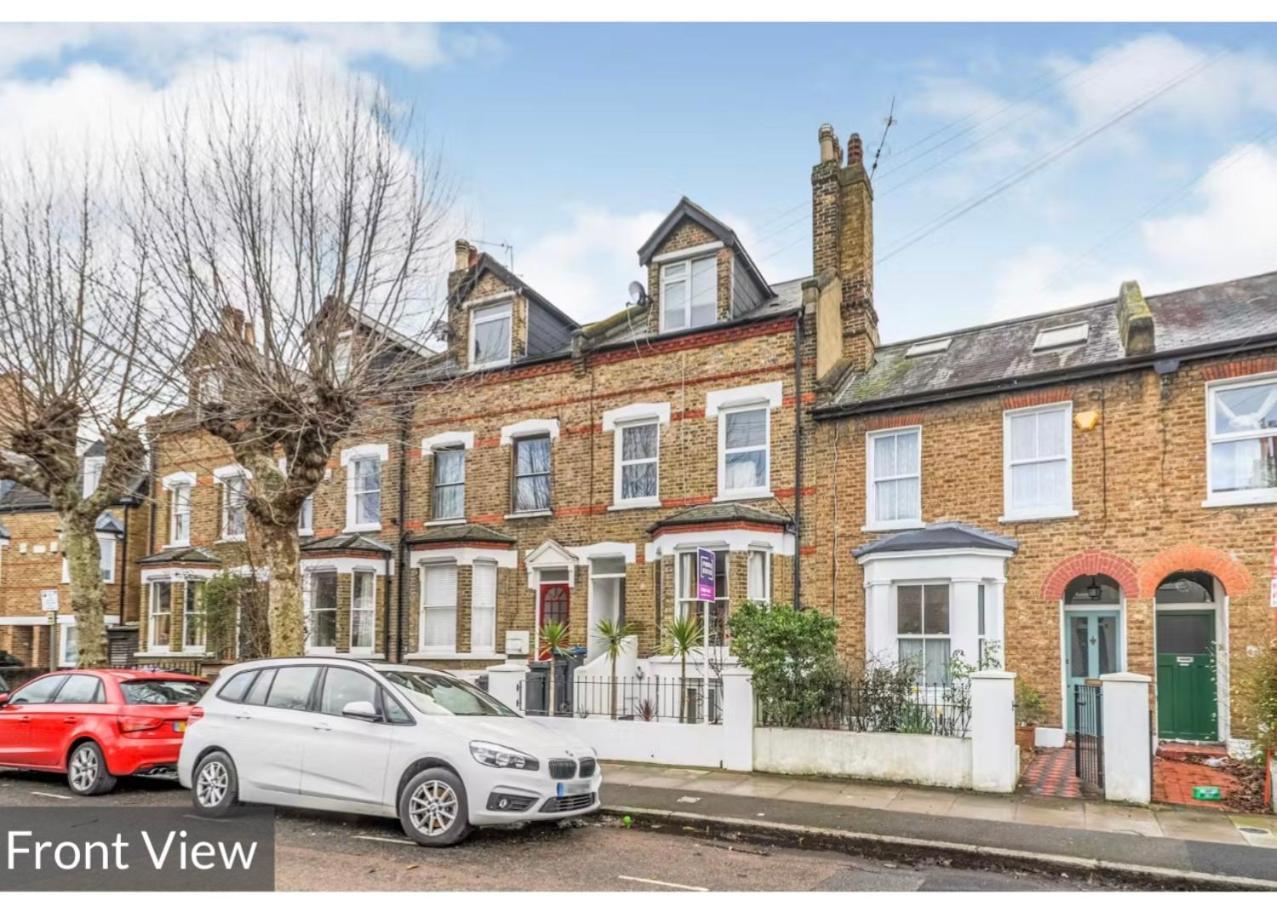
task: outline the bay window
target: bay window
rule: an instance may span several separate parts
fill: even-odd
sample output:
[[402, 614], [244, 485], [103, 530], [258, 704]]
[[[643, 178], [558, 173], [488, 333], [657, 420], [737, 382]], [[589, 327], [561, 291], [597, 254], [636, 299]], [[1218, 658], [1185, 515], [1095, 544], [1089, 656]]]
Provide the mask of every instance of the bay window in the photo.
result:
[[1208, 390], [1208, 503], [1259, 503], [1277, 501], [1277, 378], [1210, 386]]
[[153, 582], [150, 587], [149, 619], [148, 626], [148, 646], [151, 651], [168, 651], [170, 644], [170, 630], [172, 611], [172, 582]]
[[1006, 412], [1004, 419], [1004, 491], [1006, 519], [1023, 519], [1072, 515], [1071, 454], [1071, 404], [1064, 404]]
[[484, 561], [475, 561], [472, 567], [472, 592], [470, 650], [474, 653], [494, 653], [496, 644], [496, 619], [497, 567], [495, 563]]
[[331, 652], [336, 648], [337, 615], [338, 573], [332, 569], [308, 573], [308, 590], [305, 595], [306, 607], [306, 650], [311, 651], [324, 651]]
[[772, 592], [772, 564], [770, 550], [754, 548], [749, 550], [747, 556], [747, 597], [750, 601], [763, 605], [770, 605]]
[[714, 255], [668, 263], [661, 267], [661, 331], [669, 331], [710, 325], [717, 321], [717, 262]]
[[205, 643], [204, 612], [203, 597], [205, 584], [201, 581], [188, 581], [185, 585], [183, 605], [182, 640], [183, 649], [187, 651], [203, 651]]
[[429, 564], [422, 567], [422, 593], [420, 649], [423, 653], [456, 653], [457, 568], [455, 564]]
[[916, 668], [919, 681], [924, 684], [939, 684], [947, 681], [950, 655], [950, 592], [948, 583], [896, 585], [898, 658], [901, 663], [910, 663]]
[[866, 436], [868, 485], [867, 490], [867, 527], [872, 529], [917, 527], [921, 525], [921, 468], [920, 459], [921, 429], [916, 427], [890, 431], [870, 433]]
[[352, 574], [351, 614], [349, 650], [354, 654], [373, 654], [374, 646], [376, 590], [376, 573], [368, 570], [355, 570]]
[[722, 645], [724, 629], [728, 615], [728, 553], [726, 549], [713, 550], [715, 561], [714, 589], [715, 599], [713, 603], [700, 601], [698, 595], [698, 552], [694, 549], [679, 552], [677, 556], [676, 583], [677, 616], [682, 619], [695, 618], [707, 613], [710, 643], [714, 645]]

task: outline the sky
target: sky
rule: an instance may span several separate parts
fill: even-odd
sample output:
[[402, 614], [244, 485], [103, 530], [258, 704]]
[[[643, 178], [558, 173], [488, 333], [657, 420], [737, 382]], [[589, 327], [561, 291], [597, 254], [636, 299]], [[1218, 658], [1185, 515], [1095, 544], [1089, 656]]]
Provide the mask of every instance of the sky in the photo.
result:
[[811, 275], [810, 178], [821, 123], [832, 123], [842, 142], [859, 131], [869, 155], [882, 148], [875, 174], [875, 297], [883, 340], [895, 341], [1115, 296], [1120, 282], [1137, 278], [1147, 295], [1277, 269], [1277, 25], [1037, 24], [454, 24], [200, 25], [0, 25], [0, 156], [53, 142], [119, 140], [136, 120], [224, 66], [278, 67], [297, 57], [380, 82], [412, 122], [420, 145], [437, 154], [456, 196], [450, 227], [490, 252], [580, 322], [600, 318], [625, 304], [627, 283], [639, 276], [637, 248], [684, 194], [733, 227], [767, 278], [774, 282]]

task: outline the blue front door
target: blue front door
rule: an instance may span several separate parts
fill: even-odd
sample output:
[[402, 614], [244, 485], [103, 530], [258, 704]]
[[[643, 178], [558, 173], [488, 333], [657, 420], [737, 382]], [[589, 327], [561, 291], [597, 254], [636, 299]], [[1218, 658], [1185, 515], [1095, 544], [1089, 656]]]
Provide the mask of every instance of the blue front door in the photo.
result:
[[1067, 675], [1066, 712], [1067, 729], [1071, 732], [1074, 728], [1074, 709], [1075, 687], [1088, 679], [1094, 679], [1104, 674], [1117, 671], [1120, 665], [1119, 654], [1120, 643], [1118, 613], [1114, 611], [1068, 611], [1065, 620], [1065, 671]]

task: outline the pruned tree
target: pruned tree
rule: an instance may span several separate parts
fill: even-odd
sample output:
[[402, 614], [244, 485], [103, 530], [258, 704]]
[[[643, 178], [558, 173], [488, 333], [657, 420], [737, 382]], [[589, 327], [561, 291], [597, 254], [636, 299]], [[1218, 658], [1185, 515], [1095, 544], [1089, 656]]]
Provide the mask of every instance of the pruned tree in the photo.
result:
[[[45, 494], [60, 518], [62, 550], [68, 561], [71, 603], [78, 631], [78, 664], [97, 667], [106, 663], [103, 584], [96, 524], [101, 514], [120, 500], [144, 468], [146, 451], [139, 429], [141, 415], [167, 389], [142, 354], [148, 330], [147, 253], [132, 230], [121, 225], [119, 185], [97, 165], [73, 165], [52, 152], [40, 163], [13, 160], [0, 176], [0, 477]], [[106, 446], [95, 486], [82, 484], [80, 449], [94, 437]]]
[[176, 430], [200, 429], [223, 440], [248, 476], [246, 502], [251, 534], [268, 569], [272, 654], [300, 654], [305, 642], [297, 517], [342, 441], [357, 433], [372, 415], [395, 416], [395, 403], [432, 376], [439, 362], [424, 340], [437, 315], [438, 281], [449, 206], [433, 156], [406, 149], [412, 119], [394, 110], [380, 91], [365, 81], [337, 84], [301, 70], [286, 86], [221, 77], [208, 91], [166, 116], [161, 157], [140, 155], [137, 169], [148, 218], [146, 242], [154, 261], [158, 287], [170, 301], [170, 337], [157, 342], [164, 348], [181, 348], [183, 335], [197, 335], [194, 347], [171, 364], [193, 383], [191, 404], [173, 422]]

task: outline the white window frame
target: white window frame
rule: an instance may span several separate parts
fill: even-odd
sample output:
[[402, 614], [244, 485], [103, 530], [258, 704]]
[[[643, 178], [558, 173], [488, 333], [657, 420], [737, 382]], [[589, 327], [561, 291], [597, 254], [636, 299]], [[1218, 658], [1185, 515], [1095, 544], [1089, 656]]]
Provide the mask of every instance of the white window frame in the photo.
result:
[[[304, 603], [305, 649], [306, 654], [335, 654], [338, 635], [337, 624], [337, 617], [339, 609], [340, 581], [340, 572], [334, 568], [325, 567], [308, 570], [305, 575], [303, 598]], [[313, 614], [317, 609], [314, 604], [315, 597], [314, 578], [325, 575], [332, 575], [334, 579], [333, 607], [317, 608], [322, 610], [332, 609], [334, 624], [333, 645], [313, 645], [313, 631], [310, 627]]]
[[[718, 493], [714, 500], [761, 498], [772, 496], [771, 485], [771, 414], [772, 404], [764, 399], [754, 402], [737, 404], [720, 408], [718, 412]], [[765, 457], [765, 471], [762, 485], [730, 489], [726, 487], [727, 454], [728, 450], [726, 444], [728, 418], [734, 414], [758, 411], [764, 411], [765, 437], [764, 444], [735, 448], [730, 452], [739, 453], [763, 450]]]
[[333, 368], [335, 380], [339, 382], [344, 381], [349, 375], [353, 357], [353, 330], [346, 330], [339, 333], [333, 347]]
[[[172, 644], [172, 601], [173, 581], [160, 581], [150, 582], [148, 598], [148, 623], [147, 640], [148, 650], [152, 652], [170, 652]], [[162, 617], [167, 618], [168, 626], [168, 642], [164, 644], [158, 644], [155, 639], [156, 631], [155, 625], [157, 620]], [[163, 613], [157, 612], [157, 598], [161, 586], [167, 586], [169, 595], [168, 610]]]
[[[346, 472], [346, 520], [345, 533], [381, 531], [382, 496], [384, 492], [384, 474], [389, 455], [388, 444], [366, 444], [344, 450], [341, 455], [341, 462]], [[382, 478], [379, 482], [378, 494], [379, 500], [377, 522], [357, 523], [356, 467], [360, 461], [376, 461], [380, 467]]]
[[[690, 598], [683, 594], [683, 570], [689, 557], [694, 570], [698, 568], [698, 547], [680, 547], [675, 553], [675, 616], [679, 619], [687, 618], [685, 610], [700, 609], [707, 604], [693, 594]], [[725, 613], [729, 619], [731, 612], [730, 596], [731, 592], [731, 547], [719, 545], [700, 545], [705, 549], [724, 554], [724, 589], [726, 593], [720, 595], [716, 593], [715, 606], [721, 601], [727, 601]], [[711, 646], [718, 647], [712, 643], [715, 635], [711, 632]], [[720, 625], [726, 627], [725, 619]], [[693, 578], [693, 585], [698, 581]]]
[[[691, 328], [692, 308], [692, 268], [695, 263], [710, 260], [712, 267], [714, 280], [712, 293], [714, 312], [714, 323], [718, 322], [718, 274], [717, 251], [706, 254], [700, 254], [662, 263], [660, 267], [660, 292], [659, 331], [670, 332], [685, 330]], [[682, 325], [666, 327], [667, 298], [667, 284], [681, 282], [686, 285], [685, 296], [686, 302], [682, 310]], [[673, 275], [674, 270], [680, 270], [684, 273], [681, 277]]]
[[[420, 571], [420, 585], [418, 639], [419, 652], [424, 655], [456, 655], [457, 614], [459, 581], [458, 564], [457, 560], [433, 560], [422, 563]], [[450, 608], [453, 612], [453, 628], [452, 643], [448, 645], [429, 645], [425, 644], [426, 632], [426, 612], [428, 608], [445, 610]], [[429, 604], [427, 595], [428, 581], [427, 571], [433, 567], [450, 567], [453, 571], [453, 595], [451, 604]]]
[[[60, 622], [59, 627], [59, 650], [58, 655], [60, 668], [75, 668], [78, 663], [78, 628], [76, 624], [72, 622]], [[73, 632], [76, 637], [76, 641], [72, 643], [69, 639]]]
[[[919, 672], [919, 677], [923, 684], [932, 685], [937, 683], [926, 683], [926, 641], [948, 641], [949, 651], [945, 665], [951, 659], [955, 649], [954, 644], [953, 627], [955, 598], [954, 583], [942, 580], [927, 580], [894, 583], [891, 600], [895, 607], [894, 612], [896, 619], [896, 646], [895, 650], [898, 662], [903, 662], [900, 655], [900, 640], [921, 640], [923, 644], [923, 660]], [[920, 622], [922, 631], [918, 633], [901, 633], [898, 617], [899, 605], [898, 591], [903, 587], [916, 587], [920, 589]], [[942, 633], [926, 633], [926, 593], [928, 588], [946, 587], [948, 604], [946, 631]]]
[[[440, 446], [433, 448], [434, 465], [431, 469], [430, 488], [430, 522], [434, 524], [466, 522], [467, 466], [469, 455], [466, 445], [458, 443], [450, 446]], [[439, 462], [439, 454], [454, 452], [461, 454], [461, 480], [458, 484], [452, 482], [441, 485], [438, 481], [440, 471]], [[457, 487], [459, 484], [461, 491], [461, 516], [440, 516], [437, 490], [442, 487]]]
[[[183, 600], [183, 616], [181, 640], [183, 651], [194, 653], [204, 653], [207, 639], [206, 634], [202, 635], [203, 640], [197, 644], [187, 642], [190, 636], [189, 627], [190, 619], [198, 619], [203, 627], [206, 628], [206, 622], [203, 609], [193, 610], [192, 602], [195, 597], [196, 586], [204, 586], [204, 580], [189, 579], [184, 583]], [[201, 632], [205, 631], [202, 627]]]
[[[510, 464], [512, 472], [511, 485], [510, 512], [507, 517], [543, 516], [552, 513], [554, 501], [553, 489], [554, 453], [553, 449], [555, 437], [552, 433], [526, 433], [514, 436], [511, 446]], [[548, 470], [532, 472], [521, 475], [518, 469], [518, 447], [520, 442], [545, 439], [549, 447]], [[547, 481], [548, 506], [541, 508], [531, 508], [524, 510], [518, 509], [518, 487], [520, 478], [540, 478], [545, 477]]]
[[[746, 562], [747, 600], [764, 606], [770, 606], [772, 601], [773, 585], [773, 555], [771, 549], [766, 547], [750, 547], [746, 554]], [[751, 584], [752, 562], [756, 555], [761, 555], [763, 562], [763, 584], [760, 590], [755, 590], [759, 587]]]
[[1216, 491], [1212, 462], [1212, 450], [1215, 445], [1249, 439], [1260, 439], [1277, 435], [1277, 429], [1259, 429], [1246, 432], [1229, 433], [1225, 436], [1217, 435], [1215, 429], [1215, 396], [1221, 391], [1242, 387], [1255, 387], [1263, 385], [1277, 384], [1277, 374], [1268, 373], [1260, 376], [1249, 376], [1208, 382], [1206, 386], [1206, 423], [1207, 427], [1205, 457], [1207, 496], [1202, 506], [1232, 506], [1273, 503], [1277, 503], [1277, 488], [1228, 491]]
[[[193, 522], [193, 491], [197, 481], [193, 473], [173, 473], [162, 481], [164, 489], [169, 493], [168, 530], [168, 541], [165, 547], [189, 547], [191, 543], [191, 534]], [[185, 537], [178, 539], [178, 524], [185, 518]], [[181, 497], [185, 497], [185, 504], [178, 504]]]
[[98, 533], [97, 538], [99, 546], [100, 560], [99, 568], [102, 574], [103, 585], [112, 585], [116, 583], [116, 561], [117, 539], [115, 535], [109, 535]]
[[[660, 458], [661, 422], [656, 416], [616, 422], [614, 436], [614, 489], [613, 504], [614, 508], [660, 506]], [[623, 497], [623, 468], [628, 465], [640, 465], [649, 463], [656, 464], [656, 489], [653, 494], [630, 498]], [[654, 457], [629, 460], [623, 460], [625, 429], [650, 426], [656, 428], [656, 453]]]
[[[499, 571], [497, 562], [490, 560], [475, 560], [472, 564], [472, 588], [470, 630], [470, 651], [474, 654], [494, 654], [496, 649], [498, 586]], [[481, 644], [476, 638], [485, 638], [477, 635], [474, 611], [479, 608], [491, 609], [492, 631]], [[491, 571], [492, 592], [490, 599], [481, 597], [479, 590], [479, 580], [475, 575], [481, 568]]]
[[[999, 520], [1003, 522], [1069, 517], [1077, 515], [1073, 508], [1072, 421], [1072, 401], [1039, 405], [1004, 411], [1003, 421], [1003, 462], [1004, 514]], [[1057, 462], [1065, 462], [1067, 493], [1067, 501], [1062, 506], [1041, 508], [1013, 508], [1013, 490], [1012, 467]], [[1064, 418], [1065, 447], [1063, 456], [1046, 457], [1030, 460], [1012, 461], [1012, 420], [1031, 416], [1038, 416], [1050, 413], [1061, 413]]]
[[[222, 494], [220, 540], [225, 542], [242, 541], [246, 539], [248, 515], [247, 509], [248, 491], [248, 478], [243, 475], [233, 475], [218, 480]], [[243, 511], [243, 530], [234, 532], [230, 531], [231, 524], [232, 498], [237, 486], [240, 486], [241, 507]]]
[[309, 537], [314, 535], [314, 494], [312, 493], [303, 500], [298, 515], [298, 535], [302, 537]]
[[83, 465], [82, 486], [82, 497], [88, 498], [101, 483], [101, 477], [105, 467], [105, 457], [101, 456], [84, 457]]
[[[469, 310], [468, 357], [470, 368], [477, 370], [507, 366], [512, 362], [513, 332], [513, 318], [514, 302], [512, 298], [474, 306]], [[509, 319], [508, 340], [504, 356], [498, 359], [482, 363], [476, 362], [476, 337], [478, 324], [495, 321], [500, 319]]]
[[[376, 640], [377, 583], [378, 573], [374, 568], [352, 568], [351, 577], [351, 589], [349, 639], [349, 651], [352, 655], [369, 656], [374, 655]], [[355, 645], [356, 630], [356, 613], [367, 613], [370, 617], [369, 637], [370, 643], [363, 645]], [[367, 578], [371, 587], [371, 595], [363, 595], [358, 590], [360, 578]]]
[[[919, 425], [871, 431], [865, 434], [866, 474], [866, 530], [886, 530], [890, 531], [914, 528], [921, 528], [924, 524], [921, 514], [923, 503], [922, 462], [922, 446], [923, 440], [922, 427]], [[875, 474], [875, 442], [881, 438], [908, 433], [917, 433], [917, 445], [916, 474], [912, 476], [892, 476], [879, 479]], [[908, 478], [916, 478], [918, 482], [918, 508], [915, 516], [907, 518], [888, 520], [879, 517], [876, 507], [876, 484], [881, 481], [900, 481]]]

